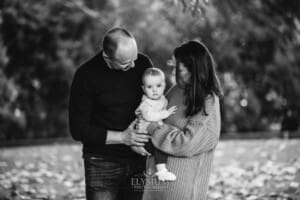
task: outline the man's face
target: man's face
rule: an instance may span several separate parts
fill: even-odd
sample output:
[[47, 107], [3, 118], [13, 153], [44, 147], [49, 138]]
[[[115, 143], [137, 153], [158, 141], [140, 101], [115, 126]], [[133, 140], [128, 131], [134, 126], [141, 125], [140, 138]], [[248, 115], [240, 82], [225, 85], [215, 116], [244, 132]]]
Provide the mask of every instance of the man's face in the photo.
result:
[[160, 98], [163, 94], [165, 88], [165, 84], [164, 80], [161, 76], [157, 75], [153, 76], [151, 75], [149, 75], [144, 78], [144, 82], [143, 89], [146, 96], [151, 99], [155, 100], [160, 99]]
[[127, 38], [123, 40], [125, 41], [121, 41], [113, 56], [109, 57], [107, 56], [105, 57], [109, 64], [113, 69], [119, 70], [126, 71], [135, 66], [135, 63], [134, 63], [137, 58], [138, 54], [137, 46], [135, 41], [136, 40]]

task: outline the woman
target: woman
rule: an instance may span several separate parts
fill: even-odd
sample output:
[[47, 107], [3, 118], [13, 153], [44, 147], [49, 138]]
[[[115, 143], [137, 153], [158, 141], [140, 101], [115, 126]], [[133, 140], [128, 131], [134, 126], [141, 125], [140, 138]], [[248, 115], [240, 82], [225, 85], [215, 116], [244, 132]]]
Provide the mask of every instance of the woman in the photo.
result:
[[146, 190], [151, 187], [148, 181], [144, 194], [144, 199], [148, 200], [152, 199], [163, 200], [205, 200], [213, 161], [214, 151], [218, 142], [220, 133], [220, 113], [219, 98], [222, 92], [219, 83], [215, 70], [213, 58], [205, 45], [196, 41], [189, 41], [174, 49], [174, 55], [176, 62], [176, 79], [177, 85], [170, 90], [167, 95], [169, 103], [168, 107], [177, 106], [178, 109], [175, 114], [169, 117], [162, 126], [152, 123], [148, 126], [148, 131], [152, 136], [152, 143], [159, 149], [169, 155], [167, 165], [168, 169], [176, 174], [177, 180], [173, 182], [169, 182], [159, 189], [155, 190]]

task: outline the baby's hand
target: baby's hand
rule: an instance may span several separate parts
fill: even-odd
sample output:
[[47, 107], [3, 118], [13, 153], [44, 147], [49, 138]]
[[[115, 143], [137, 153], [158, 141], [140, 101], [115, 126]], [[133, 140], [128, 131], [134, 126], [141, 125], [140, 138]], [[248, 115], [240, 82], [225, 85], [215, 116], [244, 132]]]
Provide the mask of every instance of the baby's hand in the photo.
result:
[[176, 110], [177, 112], [177, 107], [175, 106], [173, 106], [168, 109], [169, 115], [175, 114]]

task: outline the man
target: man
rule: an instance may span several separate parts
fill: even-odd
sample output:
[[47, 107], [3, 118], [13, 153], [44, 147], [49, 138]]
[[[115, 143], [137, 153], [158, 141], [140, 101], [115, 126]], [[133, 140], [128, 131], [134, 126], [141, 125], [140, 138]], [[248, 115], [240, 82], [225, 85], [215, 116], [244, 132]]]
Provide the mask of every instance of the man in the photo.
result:
[[131, 184], [131, 177], [144, 171], [145, 165], [145, 158], [131, 150], [129, 146], [143, 146], [149, 139], [149, 135], [136, 134], [132, 127], [128, 127], [135, 118], [134, 112], [140, 102], [142, 95], [142, 74], [146, 68], [152, 67], [152, 64], [148, 57], [142, 54], [138, 53], [136, 42], [132, 34], [122, 28], [113, 28], [107, 32], [103, 40], [103, 50], [97, 54], [85, 63], [76, 71], [71, 88], [69, 107], [69, 113], [70, 131], [73, 138], [83, 143], [83, 155], [85, 171], [86, 193], [87, 200], [118, 199], [141, 199], [143, 190], [135, 191]]

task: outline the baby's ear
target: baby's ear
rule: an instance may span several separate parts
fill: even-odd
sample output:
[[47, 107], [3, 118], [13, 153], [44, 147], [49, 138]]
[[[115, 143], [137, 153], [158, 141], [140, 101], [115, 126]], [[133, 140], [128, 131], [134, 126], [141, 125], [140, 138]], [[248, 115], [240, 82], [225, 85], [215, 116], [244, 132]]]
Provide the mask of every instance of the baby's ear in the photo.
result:
[[145, 92], [145, 86], [143, 85], [141, 86], [143, 91]]

